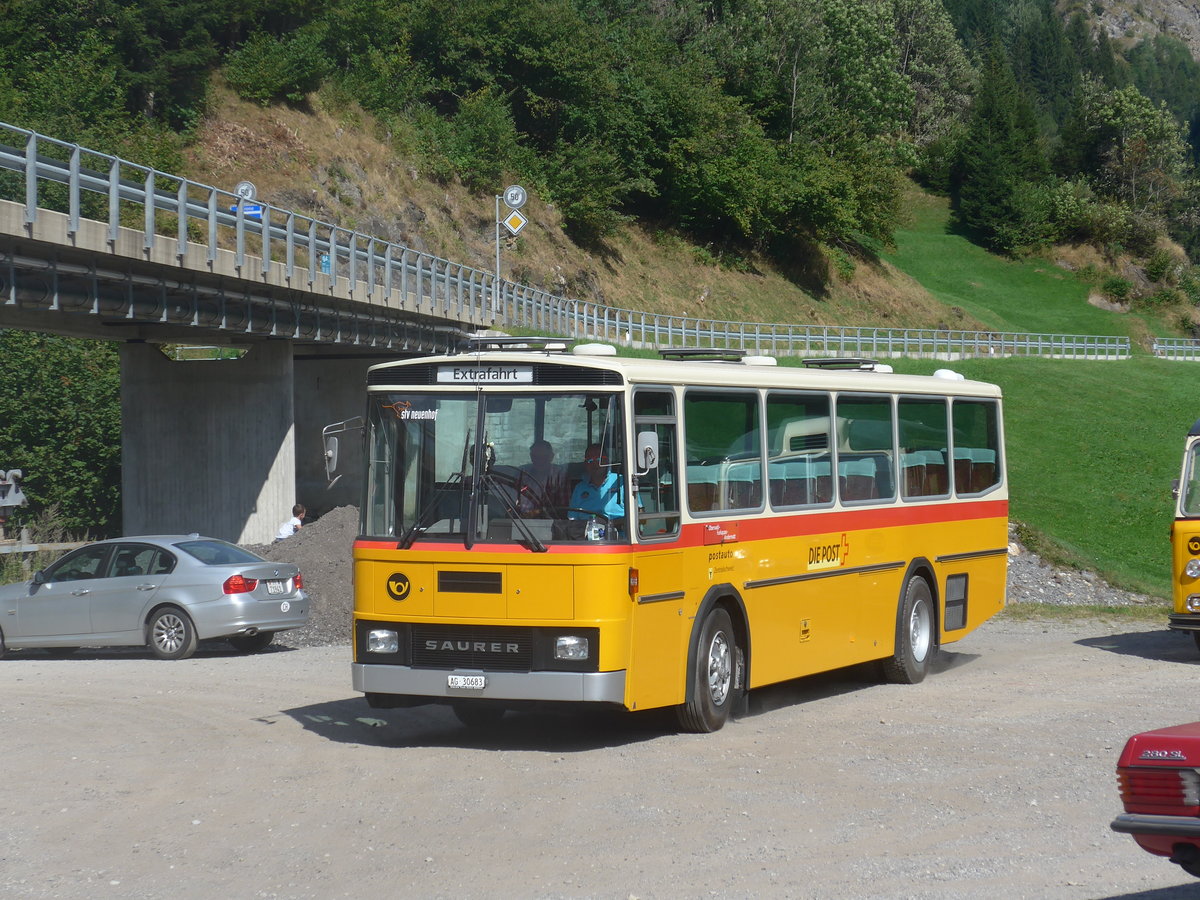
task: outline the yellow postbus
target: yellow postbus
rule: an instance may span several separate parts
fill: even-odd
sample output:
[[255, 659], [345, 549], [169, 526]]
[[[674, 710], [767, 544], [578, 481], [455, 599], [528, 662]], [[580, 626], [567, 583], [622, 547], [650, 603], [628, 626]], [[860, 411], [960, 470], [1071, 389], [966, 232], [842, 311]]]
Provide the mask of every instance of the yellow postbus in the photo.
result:
[[1169, 618], [1169, 628], [1191, 633], [1200, 649], [1200, 421], [1196, 421], [1187, 435], [1180, 479], [1174, 492], [1176, 503], [1174, 519], [1171, 530], [1172, 561], [1173, 611]]
[[902, 376], [867, 360], [809, 360], [804, 367], [780, 367], [769, 357], [699, 351], [664, 351], [662, 359], [619, 358], [609, 345], [478, 339], [461, 354], [380, 364], [369, 369], [365, 493], [354, 554], [354, 685], [376, 709], [447, 702], [466, 724], [485, 724], [528, 701], [603, 704], [634, 710], [675, 707], [683, 730], [719, 730], [747, 689], [874, 660], [885, 678], [902, 684], [922, 681], [939, 646], [959, 639], [1004, 607], [1008, 508], [1000, 390], [944, 370], [933, 376]]

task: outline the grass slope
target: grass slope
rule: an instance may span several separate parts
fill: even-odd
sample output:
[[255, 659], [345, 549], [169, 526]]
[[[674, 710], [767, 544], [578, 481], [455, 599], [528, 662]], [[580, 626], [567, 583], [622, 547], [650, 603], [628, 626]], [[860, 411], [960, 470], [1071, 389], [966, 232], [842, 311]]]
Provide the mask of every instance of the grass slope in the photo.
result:
[[966, 313], [998, 331], [1075, 334], [1134, 335], [1140, 320], [1100, 309], [1087, 303], [1089, 287], [1069, 273], [1041, 259], [1015, 261], [993, 255], [963, 237], [948, 231], [949, 207], [948, 200], [911, 190], [907, 194], [908, 224], [897, 231], [895, 250], [883, 256], [897, 268], [911, 276], [939, 300]]

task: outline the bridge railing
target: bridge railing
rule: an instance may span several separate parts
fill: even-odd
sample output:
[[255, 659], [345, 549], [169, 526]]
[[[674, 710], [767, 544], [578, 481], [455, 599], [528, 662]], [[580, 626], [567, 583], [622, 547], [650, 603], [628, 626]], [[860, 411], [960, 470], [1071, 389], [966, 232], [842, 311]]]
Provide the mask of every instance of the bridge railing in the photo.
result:
[[265, 275], [278, 263], [289, 286], [319, 292], [344, 286], [351, 299], [471, 324], [525, 329], [633, 346], [729, 348], [784, 355], [841, 356], [1038, 356], [1115, 360], [1131, 354], [1128, 337], [845, 327], [734, 322], [633, 311], [557, 296], [535, 287], [498, 280], [494, 274], [261, 202], [255, 215], [237, 194], [0, 122], [0, 171], [0, 194], [23, 203], [25, 225], [34, 225], [42, 208], [65, 212], [72, 238], [84, 217], [107, 223], [109, 243], [115, 244], [121, 227], [140, 229], [145, 250], [151, 251], [162, 234], [172, 235], [180, 258], [198, 246], [211, 264], [220, 249], [232, 250], [238, 270], [249, 276]]

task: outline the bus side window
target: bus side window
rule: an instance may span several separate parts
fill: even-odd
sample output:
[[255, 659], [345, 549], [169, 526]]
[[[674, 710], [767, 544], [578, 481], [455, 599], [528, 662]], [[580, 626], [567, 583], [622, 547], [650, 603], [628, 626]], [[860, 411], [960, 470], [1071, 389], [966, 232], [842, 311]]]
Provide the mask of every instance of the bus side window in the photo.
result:
[[747, 510], [761, 508], [763, 469], [760, 453], [759, 396], [758, 392], [693, 389], [685, 393], [684, 408], [689, 509], [692, 513], [719, 510]]
[[953, 457], [954, 488], [957, 493], [981, 493], [999, 485], [1001, 469], [999, 455], [998, 405], [994, 402], [955, 399], [952, 405], [952, 419], [954, 444]]
[[887, 397], [855, 394], [840, 394], [837, 400], [837, 414], [839, 421], [845, 420], [845, 444], [839, 448], [838, 471], [841, 499], [848, 502], [891, 499], [895, 497], [896, 469], [893, 453], [894, 425], [891, 399]]
[[899, 436], [902, 494], [906, 499], [945, 496], [950, 492], [945, 448], [949, 447], [947, 400], [941, 397], [900, 397], [898, 404], [898, 432]]
[[635, 434], [652, 430], [657, 436], [659, 453], [657, 465], [644, 471], [640, 463], [634, 465], [637, 488], [636, 503], [637, 532], [641, 539], [660, 539], [678, 535], [681, 523], [679, 489], [677, 425], [674, 412], [674, 394], [666, 390], [639, 389], [634, 396]]
[[829, 452], [832, 446], [831, 435], [830, 397], [826, 394], [807, 394], [796, 392], [770, 392], [767, 397], [766, 411], [768, 442], [768, 495], [772, 507], [783, 507], [825, 504], [832, 501], [832, 472]]

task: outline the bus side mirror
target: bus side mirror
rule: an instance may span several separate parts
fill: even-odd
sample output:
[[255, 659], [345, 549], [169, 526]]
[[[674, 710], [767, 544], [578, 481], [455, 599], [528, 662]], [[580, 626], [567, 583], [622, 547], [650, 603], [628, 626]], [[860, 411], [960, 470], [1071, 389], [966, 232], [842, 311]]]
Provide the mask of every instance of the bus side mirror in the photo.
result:
[[324, 437], [325, 450], [324, 453], [327, 478], [331, 478], [337, 467], [339, 441], [337, 437], [332, 435], [328, 435]]
[[324, 449], [324, 462], [329, 488], [341, 477], [334, 475], [338, 463], [339, 441], [337, 435], [348, 431], [360, 429], [365, 425], [362, 417], [354, 417], [354, 418], [325, 426], [322, 431], [322, 437]]
[[1178, 500], [1179, 494], [1180, 480], [1177, 478], [1172, 480], [1171, 492], [1173, 499]]
[[657, 432], [653, 431], [638, 432], [637, 441], [637, 456], [636, 461], [638, 474], [644, 474], [658, 467], [659, 458], [659, 442]]

